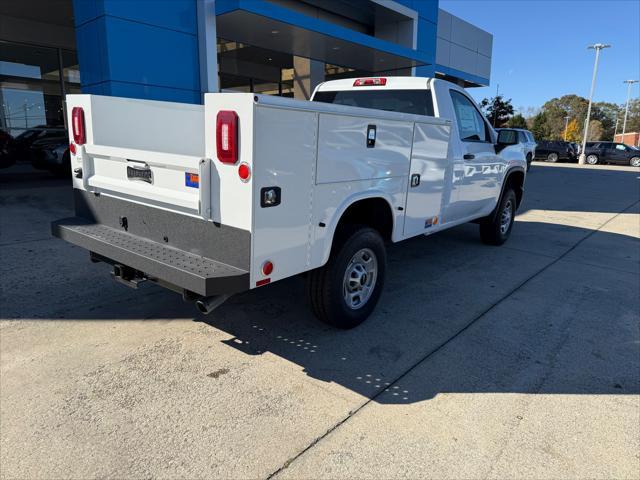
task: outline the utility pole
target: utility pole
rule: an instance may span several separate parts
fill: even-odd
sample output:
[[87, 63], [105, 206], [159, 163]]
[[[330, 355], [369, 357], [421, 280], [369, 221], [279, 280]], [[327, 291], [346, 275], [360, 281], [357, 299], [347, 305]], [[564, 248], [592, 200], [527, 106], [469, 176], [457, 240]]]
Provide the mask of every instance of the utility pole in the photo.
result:
[[564, 140], [566, 143], [567, 139], [567, 135], [568, 123], [570, 117], [569, 116], [565, 116], [564, 118], [565, 122], [564, 136]]
[[612, 45], [598, 43], [593, 45], [588, 46], [588, 49], [594, 49], [596, 53], [594, 66], [590, 93], [587, 114], [584, 130], [584, 134], [582, 148], [579, 158], [579, 164], [584, 166], [586, 158], [585, 152], [588, 135], [589, 124], [593, 97], [597, 73], [600, 51], [605, 48], [610, 48]]
[[626, 80], [622, 83], [624, 83], [628, 84], [628, 89], [627, 96], [623, 126], [622, 139], [622, 143], [624, 143], [625, 139], [626, 127], [627, 119], [629, 104], [631, 89], [631, 88], [634, 83], [638, 83], [639, 80]]

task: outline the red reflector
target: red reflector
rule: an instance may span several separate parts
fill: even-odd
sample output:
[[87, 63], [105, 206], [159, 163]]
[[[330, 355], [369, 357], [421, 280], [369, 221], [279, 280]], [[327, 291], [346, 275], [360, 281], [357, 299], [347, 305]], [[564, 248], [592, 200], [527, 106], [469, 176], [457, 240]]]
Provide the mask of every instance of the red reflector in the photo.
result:
[[270, 283], [270, 278], [265, 278], [267, 279], [263, 279], [256, 282], [256, 285], [257, 287], [265, 285], [269, 283]]
[[238, 159], [238, 147], [237, 143], [238, 131], [238, 114], [234, 111], [222, 110], [218, 112], [216, 122], [216, 137], [217, 157], [222, 163], [235, 164]]
[[243, 182], [248, 182], [248, 179], [249, 181], [251, 175], [251, 171], [249, 165], [246, 163], [241, 163], [238, 168], [238, 174], [240, 178]]
[[83, 145], [86, 141], [85, 124], [84, 113], [82, 107], [74, 107], [72, 110], [72, 130], [74, 142], [79, 145]]
[[353, 86], [385, 86], [388, 79], [380, 77], [376, 77], [378, 78], [366, 78], [356, 79], [354, 82]]
[[69, 145], [69, 149], [72, 155], [75, 155], [76, 153], [76, 145], [74, 143], [70, 143]]
[[270, 261], [266, 261], [262, 266], [262, 272], [265, 276], [270, 275], [273, 271], [273, 263]]

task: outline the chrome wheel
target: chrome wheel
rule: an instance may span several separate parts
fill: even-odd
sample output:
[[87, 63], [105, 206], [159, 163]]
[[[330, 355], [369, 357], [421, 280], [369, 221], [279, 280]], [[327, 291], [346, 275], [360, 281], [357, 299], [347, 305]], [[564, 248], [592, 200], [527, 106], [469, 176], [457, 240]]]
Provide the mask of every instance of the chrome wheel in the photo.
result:
[[558, 161], [558, 157], [559, 158], [557, 153], [550, 153], [547, 158], [547, 161], [554, 163]]
[[511, 200], [508, 200], [503, 209], [500, 220], [500, 231], [502, 235], [505, 235], [509, 229], [512, 221], [513, 215], [513, 204]]
[[598, 159], [597, 155], [588, 155], [586, 158], [586, 163], [592, 165], [594, 165], [598, 163]]
[[368, 248], [363, 248], [354, 254], [347, 266], [343, 281], [343, 294], [346, 305], [352, 310], [356, 310], [364, 306], [372, 295], [376, 284], [378, 272], [378, 264], [376, 256], [372, 250]]
[[640, 167], [640, 157], [633, 157], [630, 161], [630, 165], [636, 167]]

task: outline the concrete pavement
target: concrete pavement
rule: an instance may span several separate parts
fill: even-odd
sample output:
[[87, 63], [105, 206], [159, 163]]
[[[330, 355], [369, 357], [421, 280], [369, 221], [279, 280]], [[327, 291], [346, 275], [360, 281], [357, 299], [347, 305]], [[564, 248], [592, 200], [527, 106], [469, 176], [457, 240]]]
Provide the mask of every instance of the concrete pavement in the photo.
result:
[[235, 297], [207, 318], [174, 294], [152, 286], [134, 292], [110, 281], [107, 266], [89, 263], [86, 252], [49, 237], [48, 221], [70, 214], [71, 196], [66, 182], [42, 177], [0, 175], [0, 269], [2, 290], [0, 332], [0, 477], [5, 478], [262, 478], [275, 477], [298, 478], [638, 478], [640, 474], [640, 223], [640, 171], [630, 168], [535, 164], [527, 180], [526, 199], [508, 244], [498, 249], [480, 244], [476, 225], [467, 225], [427, 238], [418, 238], [390, 247], [388, 283], [376, 313], [361, 327], [344, 333], [319, 324], [306, 309], [301, 279], [292, 279]]

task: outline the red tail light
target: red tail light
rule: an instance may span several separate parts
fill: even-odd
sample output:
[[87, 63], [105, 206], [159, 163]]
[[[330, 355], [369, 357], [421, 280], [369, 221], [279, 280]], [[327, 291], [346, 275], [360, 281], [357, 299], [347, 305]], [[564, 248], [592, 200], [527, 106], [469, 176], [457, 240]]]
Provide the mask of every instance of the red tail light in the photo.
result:
[[74, 107], [72, 110], [72, 130], [74, 142], [78, 145], [82, 145], [86, 143], [85, 121], [83, 109], [80, 107]]
[[235, 164], [238, 159], [238, 114], [234, 111], [223, 110], [218, 112], [216, 122], [216, 135], [217, 157], [222, 163]]
[[356, 79], [354, 82], [353, 86], [385, 86], [388, 79], [384, 78], [362, 78], [360, 79]]

